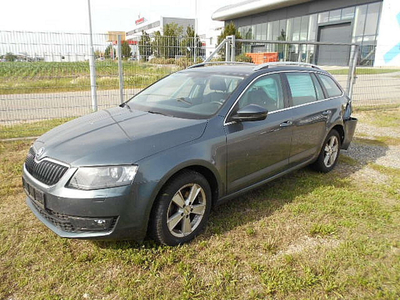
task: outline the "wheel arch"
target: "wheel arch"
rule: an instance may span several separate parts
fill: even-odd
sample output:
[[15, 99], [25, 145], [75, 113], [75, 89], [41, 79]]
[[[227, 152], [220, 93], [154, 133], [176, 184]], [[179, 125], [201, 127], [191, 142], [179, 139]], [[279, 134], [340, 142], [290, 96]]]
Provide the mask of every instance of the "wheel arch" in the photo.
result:
[[155, 202], [159, 195], [163, 191], [163, 187], [173, 180], [177, 176], [186, 171], [194, 171], [204, 176], [208, 183], [209, 183], [212, 195], [212, 205], [214, 206], [218, 199], [220, 195], [220, 185], [216, 175], [211, 169], [203, 165], [199, 164], [189, 164], [191, 165], [182, 166], [181, 168], [174, 170], [169, 174], [166, 177], [161, 183], [158, 189], [157, 195], [155, 198]]
[[333, 128], [332, 128], [329, 130], [327, 134], [333, 130], [336, 130], [338, 133], [340, 137], [340, 141], [341, 145], [343, 144], [345, 136], [345, 132], [343, 126], [340, 124], [335, 125]]

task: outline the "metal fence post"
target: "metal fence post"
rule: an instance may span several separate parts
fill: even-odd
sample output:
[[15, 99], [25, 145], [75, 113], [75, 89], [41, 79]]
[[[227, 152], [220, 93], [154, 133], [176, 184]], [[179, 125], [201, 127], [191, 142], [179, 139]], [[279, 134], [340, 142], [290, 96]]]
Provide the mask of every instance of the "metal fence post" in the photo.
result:
[[226, 46], [227, 39], [225, 38], [216, 48], [208, 57], [209, 58], [206, 58], [205, 62], [209, 62], [213, 59], [215, 55], [217, 55], [220, 50], [225, 46]]
[[356, 66], [358, 61], [358, 57], [359, 51], [358, 52], [359, 46], [357, 45], [352, 45], [351, 49], [353, 50], [349, 68], [349, 73], [348, 77], [347, 88], [348, 96], [349, 96], [351, 100], [353, 95], [353, 90], [355, 82], [356, 76]]
[[235, 60], [236, 51], [236, 47], [235, 43], [236, 43], [235, 39], [235, 35], [232, 35], [231, 38], [231, 61], [234, 62]]
[[97, 97], [96, 75], [95, 61], [95, 57], [93, 43], [92, 28], [91, 19], [90, 0], [88, 0], [89, 21], [90, 33], [90, 53], [89, 58], [90, 74], [91, 90], [92, 108], [93, 112], [98, 110]]
[[229, 62], [231, 58], [230, 55], [230, 36], [227, 36], [226, 38], [225, 53], [225, 61], [228, 62]]
[[124, 85], [123, 72], [122, 53], [122, 48], [121, 35], [118, 35], [118, 61], [119, 79], [120, 98], [120, 102], [123, 103], [124, 101]]
[[299, 44], [298, 47], [299, 47], [298, 50], [298, 62], [301, 62], [302, 60], [302, 51], [303, 49], [302, 44]]

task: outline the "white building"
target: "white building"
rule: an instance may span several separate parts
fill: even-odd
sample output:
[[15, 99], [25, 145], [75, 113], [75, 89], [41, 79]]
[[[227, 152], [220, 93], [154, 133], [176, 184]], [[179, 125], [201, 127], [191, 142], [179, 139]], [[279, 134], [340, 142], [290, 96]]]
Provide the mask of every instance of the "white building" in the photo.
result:
[[[386, 66], [400, 66], [400, 0], [337, 0], [333, 1], [319, 0], [253, 0], [223, 7], [217, 10], [212, 16], [214, 20], [224, 21], [226, 23], [233, 22], [241, 33], [243, 38], [258, 40], [283, 40], [302, 43], [311, 42], [330, 42], [353, 43], [360, 45], [360, 57], [359, 64], [363, 65]], [[305, 60], [320, 64], [328, 64], [347, 65], [350, 57], [350, 47], [343, 47], [339, 50], [328, 46], [308, 47], [307, 50], [298, 52], [300, 47], [291, 47], [290, 58], [295, 60], [297, 56], [306, 54]], [[303, 61], [303, 56], [297, 58]]]

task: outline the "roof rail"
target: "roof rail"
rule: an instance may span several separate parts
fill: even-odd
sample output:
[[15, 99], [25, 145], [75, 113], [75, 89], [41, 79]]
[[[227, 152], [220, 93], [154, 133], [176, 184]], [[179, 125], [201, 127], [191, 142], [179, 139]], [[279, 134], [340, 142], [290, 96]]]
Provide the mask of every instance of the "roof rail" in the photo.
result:
[[293, 66], [308, 67], [318, 69], [320, 70], [321, 69], [317, 66], [313, 64], [308, 63], [296, 62], [268, 62], [270, 63], [265, 63], [257, 66], [252, 70], [256, 71], [267, 68], [271, 67], [282, 66]]
[[254, 64], [253, 63], [241, 62], [233, 62], [219, 61], [216, 61], [212, 62], [205, 62], [193, 65], [188, 67], [187, 69], [195, 68], [199, 67], [203, 67], [209, 65], [247, 65], [254, 66]]

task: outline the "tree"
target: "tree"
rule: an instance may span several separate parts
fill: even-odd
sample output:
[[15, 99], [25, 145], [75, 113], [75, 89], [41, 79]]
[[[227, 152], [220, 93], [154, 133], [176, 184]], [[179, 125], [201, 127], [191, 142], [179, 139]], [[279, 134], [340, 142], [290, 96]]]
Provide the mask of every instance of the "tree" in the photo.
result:
[[165, 47], [164, 43], [164, 39], [160, 32], [161, 31], [156, 31], [153, 36], [152, 47], [153, 54], [157, 57], [165, 57], [166, 55]]
[[115, 50], [112, 44], [109, 44], [105, 50], [104, 54], [106, 58], [114, 58]]
[[183, 36], [183, 27], [175, 23], [170, 23], [165, 25], [164, 30], [164, 35], [163, 33], [164, 38], [165, 56], [165, 58], [175, 58], [176, 55], [180, 55], [181, 54], [179, 44], [179, 38]]
[[202, 49], [202, 43], [199, 38], [200, 37], [196, 34], [195, 36], [195, 32], [192, 26], [189, 26], [186, 28], [186, 32], [181, 42], [181, 52], [185, 54], [187, 58], [195, 56], [194, 55], [195, 47], [196, 44], [196, 56], [199, 57]]
[[127, 58], [132, 56], [132, 53], [131, 48], [128, 41], [123, 41], [121, 44], [121, 48], [122, 56], [123, 58]]
[[141, 60], [146, 61], [146, 59], [150, 56], [152, 52], [151, 45], [151, 40], [149, 35], [150, 34], [146, 33], [143, 29], [141, 38], [139, 42], [139, 52], [141, 59]]
[[[285, 49], [289, 48], [287, 46], [287, 45], [282, 44], [278, 44], [278, 46], [279, 60], [282, 59], [284, 59], [285, 55]], [[279, 42], [280, 41], [286, 41], [286, 34], [285, 30], [282, 29], [281, 31], [281, 35], [277, 38]], [[286, 55], [287, 57], [287, 52]]]
[[[218, 42], [218, 46], [227, 36], [231, 36], [234, 35], [236, 39], [241, 39], [242, 37], [240, 33], [233, 22], [231, 22], [227, 24], [224, 29], [218, 37], [217, 42]], [[235, 55], [239, 55], [241, 51], [241, 44], [243, 43], [236, 42], [236, 43], [235, 47], [236, 51]], [[224, 48], [219, 51], [219, 55], [225, 60], [225, 50]]]
[[96, 50], [94, 54], [96, 59], [104, 56], [104, 53], [99, 50]]
[[4, 57], [7, 62], [12, 62], [16, 60], [17, 58], [17, 56], [10, 52], [6, 53], [5, 57]]

